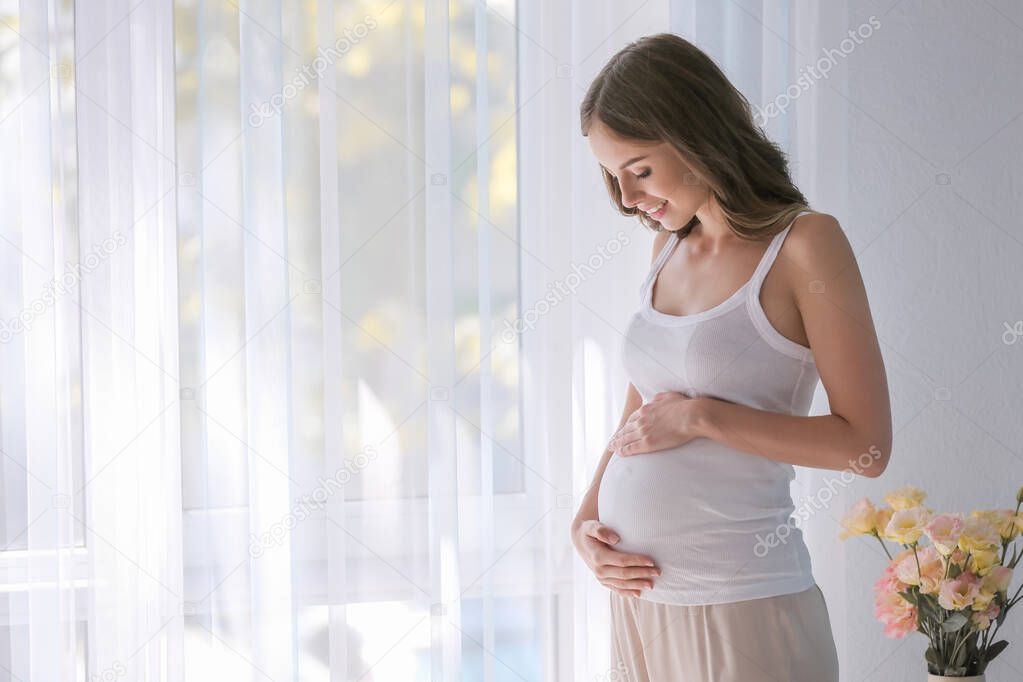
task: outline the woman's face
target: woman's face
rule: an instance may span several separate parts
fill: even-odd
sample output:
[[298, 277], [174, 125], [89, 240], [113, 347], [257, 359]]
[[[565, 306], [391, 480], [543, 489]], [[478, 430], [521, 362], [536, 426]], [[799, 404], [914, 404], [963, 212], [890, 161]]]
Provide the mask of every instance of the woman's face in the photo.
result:
[[709, 198], [709, 192], [670, 144], [663, 142], [654, 143], [623, 138], [602, 123], [599, 119], [595, 119], [587, 135], [592, 151], [602, 166], [616, 177], [621, 190], [623, 204], [627, 208], [638, 207], [668, 230], [675, 231], [684, 228]]

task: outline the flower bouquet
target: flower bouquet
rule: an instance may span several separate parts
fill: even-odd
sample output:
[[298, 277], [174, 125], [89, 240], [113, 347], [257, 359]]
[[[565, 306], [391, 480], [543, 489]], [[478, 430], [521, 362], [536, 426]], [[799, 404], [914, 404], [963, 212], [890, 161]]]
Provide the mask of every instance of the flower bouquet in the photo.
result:
[[[858, 535], [875, 536], [891, 561], [875, 585], [875, 617], [885, 625], [885, 636], [899, 639], [916, 630], [930, 640], [925, 655], [929, 674], [952, 677], [982, 676], [988, 663], [1009, 645], [1005, 640], [996, 641], [996, 634], [1012, 606], [1021, 598], [1019, 588], [1010, 599], [1008, 592], [1013, 570], [1023, 554], [1013, 543], [1023, 528], [1023, 517], [1019, 512], [1023, 499], [1023, 488], [1018, 492], [1016, 509], [976, 510], [966, 518], [959, 514], [938, 514], [922, 505], [927, 493], [912, 486], [902, 487], [884, 496], [888, 506], [876, 509], [867, 497], [855, 504], [843, 518], [840, 539]], [[893, 557], [885, 541], [901, 544], [903, 550]], [[921, 544], [925, 536], [931, 544]]]

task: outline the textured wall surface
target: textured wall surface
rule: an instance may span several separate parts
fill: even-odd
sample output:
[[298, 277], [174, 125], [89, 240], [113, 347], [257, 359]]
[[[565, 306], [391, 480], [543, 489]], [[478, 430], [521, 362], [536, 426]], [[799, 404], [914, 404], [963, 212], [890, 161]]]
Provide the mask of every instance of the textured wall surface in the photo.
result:
[[[848, 214], [840, 217], [857, 253], [883, 349], [891, 393], [895, 434], [892, 462], [882, 478], [857, 480], [844, 497], [850, 502], [866, 494], [877, 503], [892, 488], [911, 482], [929, 491], [928, 505], [936, 509], [967, 512], [979, 508], [1015, 506], [1014, 493], [1023, 482], [1023, 336], [1007, 332], [1023, 319], [1023, 80], [1023, 3], [1012, 0], [984, 0], [976, 2], [889, 1], [849, 3], [849, 27], [857, 26], [874, 13], [882, 26], [844, 62], [848, 102]], [[859, 537], [843, 549], [846, 599], [841, 620], [843, 682], [923, 680], [924, 638], [918, 634], [902, 640], [884, 640], [872, 613], [871, 586], [884, 564], [880, 548]], [[999, 634], [1012, 643], [988, 671], [989, 682], [1023, 680], [1023, 613], [1012, 613]]]

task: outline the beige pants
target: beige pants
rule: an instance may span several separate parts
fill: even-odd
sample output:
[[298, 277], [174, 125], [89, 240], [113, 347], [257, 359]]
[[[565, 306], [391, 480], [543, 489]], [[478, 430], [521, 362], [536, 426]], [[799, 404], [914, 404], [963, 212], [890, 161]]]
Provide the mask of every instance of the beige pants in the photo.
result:
[[837, 656], [825, 599], [817, 585], [802, 592], [731, 603], [694, 606], [661, 604], [611, 593], [612, 650], [611, 661], [615, 679], [632, 682], [837, 682], [839, 678]]

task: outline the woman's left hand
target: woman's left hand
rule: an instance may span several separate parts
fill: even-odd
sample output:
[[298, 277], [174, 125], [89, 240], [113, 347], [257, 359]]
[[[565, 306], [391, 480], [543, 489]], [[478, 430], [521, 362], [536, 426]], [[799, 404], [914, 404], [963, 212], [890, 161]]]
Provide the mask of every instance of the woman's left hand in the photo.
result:
[[677, 392], [662, 392], [655, 395], [650, 402], [643, 405], [629, 416], [628, 420], [610, 441], [609, 446], [621, 457], [663, 450], [682, 445], [701, 435], [698, 430], [705, 399], [699, 398], [692, 398]]

